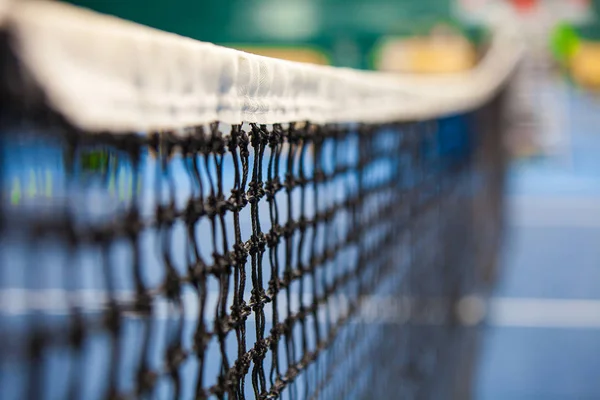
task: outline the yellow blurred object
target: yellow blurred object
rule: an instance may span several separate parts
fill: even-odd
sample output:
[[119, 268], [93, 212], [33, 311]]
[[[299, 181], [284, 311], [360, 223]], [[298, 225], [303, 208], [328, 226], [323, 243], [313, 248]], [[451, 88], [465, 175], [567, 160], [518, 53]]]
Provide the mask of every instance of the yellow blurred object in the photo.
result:
[[428, 73], [432, 74], [461, 72], [473, 68], [477, 61], [477, 54], [473, 45], [465, 37], [457, 36], [435, 36], [420, 38], [403, 39], [395, 38], [388, 39], [381, 45], [376, 61], [376, 68], [383, 71], [410, 73]]
[[600, 42], [590, 42], [582, 41], [574, 55], [571, 58], [569, 62], [571, 72], [574, 80], [580, 85], [587, 88], [600, 89]]
[[330, 61], [324, 53], [316, 49], [303, 47], [293, 48], [295, 47], [281, 47], [259, 46], [240, 46], [232, 45], [231, 47], [241, 51], [263, 56], [282, 59], [290, 61], [308, 63], [320, 65], [329, 65]]

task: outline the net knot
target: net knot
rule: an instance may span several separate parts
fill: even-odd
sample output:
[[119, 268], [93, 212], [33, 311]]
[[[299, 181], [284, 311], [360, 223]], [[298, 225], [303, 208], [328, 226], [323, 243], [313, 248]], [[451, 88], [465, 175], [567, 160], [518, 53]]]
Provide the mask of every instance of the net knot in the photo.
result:
[[259, 181], [253, 181], [248, 184], [248, 190], [246, 194], [246, 197], [247, 201], [251, 203], [251, 204], [256, 203], [263, 197], [265, 193], [263, 189], [263, 183]]
[[281, 282], [279, 279], [275, 278], [270, 280], [268, 286], [269, 293], [273, 296], [274, 296], [281, 290], [282, 284], [281, 286]]
[[295, 125], [296, 124], [290, 124], [289, 129], [288, 127], [287, 138], [289, 143], [291, 144], [295, 144], [299, 143], [302, 138], [302, 129], [297, 129]]
[[210, 142], [211, 146], [209, 152], [216, 154], [223, 155], [227, 146], [227, 140], [223, 137], [222, 132], [218, 129], [218, 125], [218, 123], [211, 124], [211, 138]]
[[152, 371], [144, 366], [139, 371], [137, 375], [137, 379], [139, 384], [141, 393], [148, 392], [152, 391], [156, 383], [158, 378], [158, 374]]
[[131, 239], [135, 238], [137, 234], [142, 228], [143, 225], [141, 219], [140, 221], [139, 213], [137, 209], [133, 209], [125, 216], [125, 228], [127, 236]]
[[254, 361], [260, 363], [264, 359], [269, 348], [267, 344], [265, 339], [261, 339], [256, 342], [254, 349]]
[[250, 306], [254, 312], [258, 312], [262, 310], [265, 303], [271, 302], [271, 298], [267, 296], [266, 292], [265, 292], [264, 288], [253, 288], [251, 291]]
[[164, 287], [165, 291], [165, 295], [169, 300], [179, 301], [181, 293], [181, 280], [176, 271], [173, 267], [168, 268], [165, 280]]
[[84, 319], [79, 309], [75, 309], [73, 316], [73, 322], [72, 327], [70, 331], [69, 338], [74, 347], [79, 348], [83, 345], [85, 337], [86, 332], [86, 328]]
[[156, 218], [158, 223], [161, 224], [171, 225], [175, 218], [176, 213], [174, 204], [167, 205], [158, 205], [156, 208]]
[[220, 315], [219, 320], [216, 325], [217, 330], [216, 328], [218, 334], [225, 334], [231, 330], [235, 325], [235, 320], [233, 319], [229, 316], [225, 315], [226, 316]]
[[289, 172], [285, 174], [285, 180], [283, 185], [289, 193], [296, 185], [297, 184], [297, 180], [293, 174]]
[[187, 356], [186, 352], [180, 345], [176, 345], [169, 348], [167, 352], [167, 360], [168, 368], [172, 371], [176, 371], [183, 362]]
[[268, 135], [266, 131], [266, 127], [262, 124], [260, 127], [256, 124], [251, 124], [251, 143], [253, 147], [258, 147], [262, 144], [266, 143], [268, 139]]
[[248, 148], [250, 141], [247, 133], [243, 130], [241, 130], [238, 136], [237, 136], [239, 141], [240, 155], [245, 158], [246, 158], [250, 155]]
[[120, 330], [121, 326], [121, 318], [117, 304], [115, 304], [113, 300], [108, 306], [108, 308], [104, 317], [105, 324], [109, 330], [114, 335], [118, 334]]
[[251, 359], [250, 354], [246, 353], [245, 355], [241, 357], [235, 362], [233, 367], [238, 376], [245, 376], [249, 371], [251, 363]]
[[273, 248], [277, 246], [279, 244], [282, 234], [283, 230], [281, 226], [276, 224], [272, 226], [272, 227], [268, 234], [266, 236], [266, 243], [269, 248]]
[[299, 309], [296, 315], [298, 319], [302, 320], [306, 319], [307, 315], [308, 315], [307, 308], [301, 303], [299, 307]]
[[247, 318], [251, 313], [251, 307], [249, 307], [245, 301], [242, 300], [238, 303], [233, 304], [230, 308], [232, 317], [238, 322], [245, 321]]
[[330, 222], [335, 216], [336, 212], [339, 207], [339, 206], [335, 205], [337, 206], [332, 207], [321, 214], [324, 222]]
[[277, 192], [281, 189], [282, 185], [280, 181], [279, 177], [276, 177], [267, 181], [265, 184], [264, 190], [267, 196], [267, 199], [270, 200], [274, 199]]
[[271, 333], [276, 340], [274, 340], [271, 347], [274, 349], [277, 347], [277, 341], [286, 331], [285, 325], [282, 323], [278, 323], [271, 329]]
[[182, 144], [182, 150], [184, 155], [191, 156], [195, 156], [199, 152], [203, 152], [206, 147], [206, 139], [203, 127], [196, 127], [191, 133]]
[[228, 150], [232, 153], [234, 152], [239, 144], [239, 137], [241, 130], [241, 126], [239, 125], [232, 125], [229, 140], [227, 146]]
[[212, 338], [211, 333], [207, 332], [204, 325], [200, 325], [194, 336], [194, 344], [195, 350], [198, 355], [202, 356]]
[[300, 372], [299, 365], [293, 364], [294, 365], [290, 365], [286, 374], [289, 380], [294, 380]]
[[287, 380], [285, 381], [278, 377], [272, 386], [269, 392], [264, 396], [265, 400], [269, 400], [276, 399], [280, 397], [281, 393], [286, 386], [287, 384]]
[[254, 234], [247, 243], [247, 247], [246, 248], [248, 252], [250, 255], [254, 255], [260, 252], [264, 252], [266, 243], [266, 238], [265, 240], [264, 234], [260, 233], [256, 234]]
[[218, 195], [211, 195], [207, 196], [204, 210], [207, 216], [211, 218], [219, 215], [223, 215], [228, 208], [228, 203], [222, 194]]
[[162, 131], [153, 136], [150, 141], [154, 151], [156, 152], [155, 154], [159, 155], [163, 161], [169, 159], [174, 153], [176, 147], [178, 143], [178, 140], [174, 133], [169, 131]]
[[219, 393], [215, 393], [220, 399], [224, 395], [234, 393], [235, 388], [239, 379], [231, 370], [224, 375], [220, 375], [217, 380], [219, 389]]
[[151, 135], [150, 135], [148, 139], [148, 146], [151, 151], [155, 154], [159, 154], [160, 144], [160, 137], [159, 133], [155, 133]]
[[116, 138], [121, 140], [120, 146], [126, 150], [130, 157], [133, 165], [136, 165], [139, 161], [140, 154], [146, 139], [136, 134], [128, 134], [124, 135], [118, 135], [121, 136]]
[[185, 212], [185, 220], [188, 225], [192, 225], [198, 221], [203, 215], [206, 215], [206, 211], [204, 207], [204, 202], [200, 199], [189, 199]]
[[[91, 230], [89, 234], [93, 242], [98, 243], [106, 243], [110, 241], [111, 233], [114, 228], [114, 224], [108, 224]], [[71, 245], [75, 245], [78, 239], [77, 235], [78, 233], [72, 227], [67, 229], [67, 234]]]
[[299, 278], [301, 276], [301, 272], [299, 271], [294, 271], [290, 269], [286, 269], [288, 270], [284, 271], [283, 278], [283, 284], [288, 287], [295, 278]]
[[207, 267], [202, 260], [198, 259], [193, 265], [189, 265], [188, 268], [191, 283], [195, 286], [198, 287], [201, 283], [205, 276], [206, 270], [207, 272]]
[[248, 203], [247, 199], [244, 195], [244, 191], [237, 189], [232, 189], [230, 197], [228, 201], [228, 209], [231, 211], [239, 211], [245, 207]]
[[232, 261], [228, 254], [221, 254], [213, 251], [212, 255], [214, 262], [214, 266], [213, 268], [216, 274], [229, 274], [232, 266]]
[[324, 141], [326, 137], [326, 129], [324, 129], [321, 125], [317, 125], [309, 124], [306, 128], [306, 132], [311, 135], [310, 136], [312, 141], [316, 146], [320, 148]]
[[271, 148], [276, 148], [279, 144], [283, 142], [283, 131], [280, 124], [274, 124], [271, 132], [268, 136], [268, 141], [270, 149]]
[[138, 293], [135, 300], [134, 307], [134, 311], [139, 314], [150, 315], [152, 311], [152, 299], [149, 294], [142, 291], [140, 291], [144, 289], [138, 289]]
[[303, 215], [301, 215], [297, 223], [297, 226], [300, 233], [304, 233], [306, 231], [309, 224], [309, 222], [307, 218]]
[[252, 310], [251, 306], [244, 301], [242, 300], [240, 304], [241, 310], [241, 312], [240, 317], [245, 320], [246, 319], [251, 315], [252, 311]]
[[313, 176], [313, 179], [315, 183], [322, 183], [326, 181], [327, 177], [326, 173], [323, 170], [319, 169], [315, 169]]
[[296, 185], [302, 188], [308, 185], [309, 182], [310, 184], [310, 179], [308, 179], [302, 172], [301, 175], [297, 178], [296, 179]]
[[283, 236], [287, 239], [291, 238], [294, 234], [296, 230], [297, 223], [295, 221], [291, 220], [287, 222], [282, 230]]
[[243, 268], [247, 260], [248, 252], [248, 251], [244, 245], [240, 243], [236, 243], [233, 247], [234, 247], [234, 253], [236, 265], [241, 268]]

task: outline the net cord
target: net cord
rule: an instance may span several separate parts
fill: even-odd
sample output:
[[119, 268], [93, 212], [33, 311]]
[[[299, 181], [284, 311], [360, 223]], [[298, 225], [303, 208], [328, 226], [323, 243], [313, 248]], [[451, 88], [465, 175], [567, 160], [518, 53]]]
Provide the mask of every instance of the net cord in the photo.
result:
[[479, 64], [469, 72], [433, 77], [382, 73], [297, 63], [254, 55], [190, 39], [62, 3], [40, 0], [3, 2], [0, 28], [8, 33], [14, 51], [25, 68], [43, 91], [51, 108], [63, 115], [71, 124], [86, 131], [133, 132], [177, 129], [219, 121], [227, 124], [252, 123], [267, 124], [309, 120], [315, 123], [378, 123], [421, 120], [475, 109], [494, 96], [519, 62], [523, 50], [516, 30], [508, 23], [496, 24], [489, 49]]

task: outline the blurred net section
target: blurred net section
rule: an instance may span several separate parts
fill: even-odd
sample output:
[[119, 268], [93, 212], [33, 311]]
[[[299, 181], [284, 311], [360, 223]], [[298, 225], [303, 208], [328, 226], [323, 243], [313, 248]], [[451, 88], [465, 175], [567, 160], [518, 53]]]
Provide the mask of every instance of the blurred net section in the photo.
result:
[[58, 112], [15, 55], [7, 37], [3, 38], [1, 147], [2, 221], [0, 240], [0, 392], [2, 399], [31, 398], [287, 399], [440, 398], [463, 396], [476, 344], [476, 330], [484, 314], [479, 298], [490, 286], [501, 228], [504, 161], [501, 143], [503, 126], [501, 93], [469, 112], [421, 121], [326, 123], [301, 121], [272, 124], [227, 124], [219, 122], [159, 131], [104, 133], [77, 127]]

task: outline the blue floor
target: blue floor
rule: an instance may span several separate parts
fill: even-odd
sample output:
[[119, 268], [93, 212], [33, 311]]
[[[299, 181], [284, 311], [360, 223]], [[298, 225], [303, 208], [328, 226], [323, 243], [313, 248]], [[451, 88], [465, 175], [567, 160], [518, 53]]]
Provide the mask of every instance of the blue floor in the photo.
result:
[[516, 163], [512, 168], [509, 181], [509, 229], [503, 260], [504, 269], [491, 308], [487, 333], [484, 340], [475, 394], [477, 400], [600, 399], [600, 105], [597, 99], [571, 91], [564, 96], [567, 118], [564, 128], [570, 143], [565, 152], [552, 157]]

